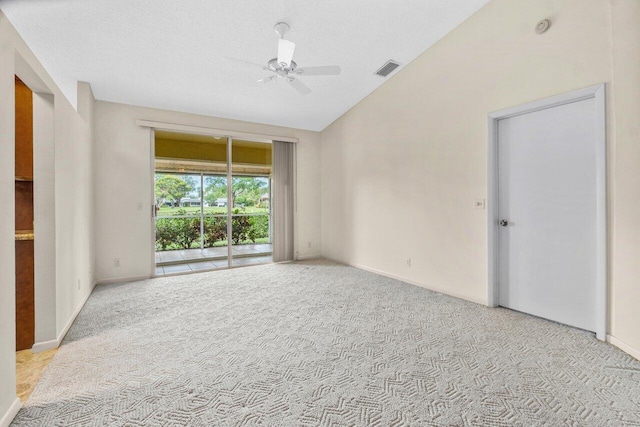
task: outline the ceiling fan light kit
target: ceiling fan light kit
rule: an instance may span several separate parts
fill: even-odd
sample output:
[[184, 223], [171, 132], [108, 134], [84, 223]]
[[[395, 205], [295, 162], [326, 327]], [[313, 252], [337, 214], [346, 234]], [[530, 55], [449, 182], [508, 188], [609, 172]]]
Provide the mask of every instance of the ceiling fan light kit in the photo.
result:
[[274, 27], [275, 32], [279, 35], [277, 57], [269, 60], [266, 66], [264, 66], [246, 61], [232, 58], [226, 58], [239, 63], [261, 67], [264, 70], [275, 74], [258, 80], [261, 83], [267, 83], [274, 81], [278, 78], [284, 79], [288, 84], [301, 94], [304, 95], [311, 93], [311, 89], [307, 85], [297, 78], [301, 76], [320, 76], [339, 75], [341, 71], [340, 67], [336, 65], [330, 66], [322, 66], [299, 68], [293, 58], [295, 50], [295, 44], [291, 41], [284, 39], [285, 34], [289, 32], [290, 27], [287, 23], [279, 22]]

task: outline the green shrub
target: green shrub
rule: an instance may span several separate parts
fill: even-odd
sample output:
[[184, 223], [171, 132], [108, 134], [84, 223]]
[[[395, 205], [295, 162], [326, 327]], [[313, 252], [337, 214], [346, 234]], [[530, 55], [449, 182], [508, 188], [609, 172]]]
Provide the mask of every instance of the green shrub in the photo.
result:
[[262, 215], [258, 216], [253, 216], [249, 217], [250, 226], [254, 232], [256, 239], [265, 238], [269, 238], [269, 219], [268, 215]]
[[178, 228], [172, 223], [173, 219], [158, 219], [156, 222], [156, 250], [165, 251], [173, 246], [174, 242], [176, 242], [178, 238]]
[[[161, 251], [176, 249], [188, 249], [194, 246], [199, 247], [200, 231], [200, 217], [190, 217], [188, 218], [162, 218], [156, 220], [156, 250]], [[232, 239], [232, 244], [236, 245], [254, 243], [259, 239], [263, 241], [269, 237], [269, 219], [267, 215], [254, 216], [233, 216], [232, 221], [233, 230]], [[227, 243], [227, 218], [207, 216], [204, 219], [204, 247], [212, 247], [219, 243]], [[173, 214], [176, 216], [184, 216], [187, 212], [181, 208]], [[241, 213], [241, 209], [234, 209], [233, 214]]]
[[213, 247], [215, 243], [227, 240], [227, 219], [224, 217], [205, 217], [204, 222], [204, 247]]
[[[235, 246], [248, 241], [255, 242], [255, 239], [253, 231], [251, 228], [249, 217], [245, 216], [237, 216], [232, 218], [232, 241]], [[234, 209], [232, 213], [236, 214], [240, 213], [240, 209]]]
[[193, 243], [198, 241], [200, 237], [200, 223], [199, 218], [180, 218], [172, 220], [178, 224], [178, 230], [179, 230], [176, 243], [183, 249], [188, 249], [192, 247]]
[[[191, 218], [162, 218], [156, 220], [156, 250], [186, 249], [190, 249], [194, 243], [198, 241], [200, 237], [200, 224], [198, 216]], [[184, 216], [187, 212], [181, 209], [174, 213], [175, 216]]]

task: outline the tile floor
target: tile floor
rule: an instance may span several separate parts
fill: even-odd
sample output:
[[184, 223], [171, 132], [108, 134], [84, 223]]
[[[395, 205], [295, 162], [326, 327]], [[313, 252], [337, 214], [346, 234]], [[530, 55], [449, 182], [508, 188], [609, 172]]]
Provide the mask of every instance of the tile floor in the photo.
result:
[[55, 355], [58, 349], [54, 348], [40, 353], [33, 353], [31, 349], [16, 352], [16, 376], [17, 394], [23, 404], [26, 402], [42, 375], [44, 371]]
[[[229, 268], [226, 259], [214, 262], [210, 261], [191, 262], [180, 264], [176, 264], [160, 266], [156, 266], [155, 274], [158, 276], [181, 273], [193, 272], [193, 271]], [[234, 267], [270, 263], [274, 260], [271, 255], [261, 255], [263, 256], [258, 256], [238, 258], [233, 258], [232, 266]]]
[[[201, 249], [178, 250], [155, 252], [156, 263], [162, 266], [175, 263], [180, 264], [186, 262], [208, 260], [206, 261], [226, 260], [228, 253], [227, 246]], [[251, 244], [249, 245], [236, 245], [232, 247], [232, 252], [234, 256], [253, 255], [267, 255], [272, 253], [272, 244]]]
[[[159, 252], [156, 253], [156, 276], [191, 272], [195, 271], [228, 268], [227, 253], [227, 247], [221, 247], [219, 248], [213, 248], [182, 250]], [[254, 244], [252, 245], [238, 245], [232, 247], [232, 251], [234, 257], [232, 263], [232, 267], [269, 263], [273, 261], [272, 254], [272, 244]]]

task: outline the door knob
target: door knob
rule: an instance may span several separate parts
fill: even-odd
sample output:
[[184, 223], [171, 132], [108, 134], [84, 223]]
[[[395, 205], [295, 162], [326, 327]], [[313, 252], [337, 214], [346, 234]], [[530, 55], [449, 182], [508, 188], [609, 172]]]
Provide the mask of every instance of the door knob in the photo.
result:
[[503, 219], [499, 221], [499, 225], [504, 226], [502, 227], [506, 227], [508, 225], [508, 221], [504, 219]]

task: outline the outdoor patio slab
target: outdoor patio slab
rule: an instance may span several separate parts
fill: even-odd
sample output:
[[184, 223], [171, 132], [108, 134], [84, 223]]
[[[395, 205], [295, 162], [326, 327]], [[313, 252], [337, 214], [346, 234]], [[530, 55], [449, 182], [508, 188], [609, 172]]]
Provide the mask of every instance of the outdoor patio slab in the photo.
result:
[[184, 260], [182, 256], [179, 252], [175, 251], [168, 251], [164, 252], [159, 252], [161, 262], [168, 262]]
[[189, 263], [188, 265], [192, 271], [206, 269], [213, 269], [217, 267], [213, 262], [207, 261], [203, 261], [205, 262], [201, 262]]
[[208, 256], [215, 255], [226, 255], [228, 251], [226, 247], [217, 247], [215, 248], [206, 248], [201, 250], [202, 253]]
[[[220, 247], [197, 249], [162, 251], [156, 252], [156, 264], [170, 263], [175, 264], [186, 264], [200, 260], [213, 261], [214, 263], [227, 265], [224, 259], [214, 259], [217, 258], [226, 258], [228, 255], [228, 247]], [[236, 256], [240, 256], [244, 257], [252, 255], [267, 255], [272, 253], [272, 244], [252, 244], [250, 245], [236, 245], [232, 246], [232, 254]]]
[[[191, 262], [187, 263], [161, 266], [156, 267], [155, 274], [159, 276], [190, 272], [194, 272], [218, 269], [224, 269], [229, 267], [226, 259], [223, 259], [214, 261], [209, 261]], [[273, 259], [271, 255], [258, 255], [252, 257], [234, 258], [232, 266], [235, 267], [239, 267], [259, 264], [270, 263]]]
[[188, 264], [179, 264], [175, 265], [169, 265], [163, 266], [163, 267], [165, 274], [174, 273], [187, 272], [191, 271], [191, 269]]
[[272, 256], [258, 256], [254, 257], [240, 258], [233, 260], [233, 266], [241, 266], [257, 264], [265, 263], [269, 263], [273, 260]]

